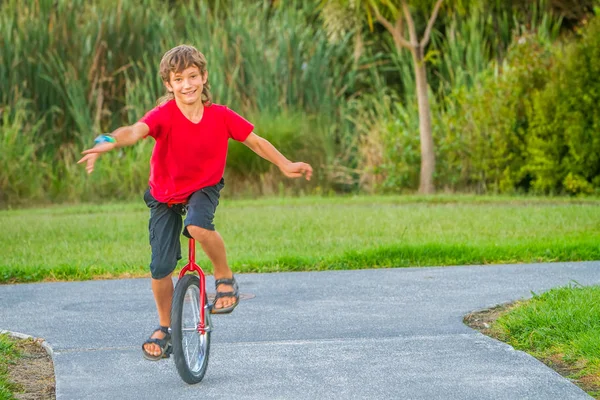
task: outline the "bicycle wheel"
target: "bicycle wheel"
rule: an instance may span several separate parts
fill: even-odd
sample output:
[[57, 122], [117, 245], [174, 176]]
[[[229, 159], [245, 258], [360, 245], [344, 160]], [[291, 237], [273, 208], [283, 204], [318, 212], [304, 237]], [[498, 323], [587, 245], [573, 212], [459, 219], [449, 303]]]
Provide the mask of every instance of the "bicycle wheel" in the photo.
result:
[[173, 352], [174, 359], [177, 370], [182, 379], [189, 384], [199, 383], [203, 378], [207, 368], [209, 356], [211, 319], [205, 292], [205, 325], [207, 330], [204, 334], [200, 334], [197, 329], [200, 318], [199, 303], [200, 290], [198, 277], [193, 275], [185, 275], [176, 285], [173, 297], [171, 313], [171, 321]]

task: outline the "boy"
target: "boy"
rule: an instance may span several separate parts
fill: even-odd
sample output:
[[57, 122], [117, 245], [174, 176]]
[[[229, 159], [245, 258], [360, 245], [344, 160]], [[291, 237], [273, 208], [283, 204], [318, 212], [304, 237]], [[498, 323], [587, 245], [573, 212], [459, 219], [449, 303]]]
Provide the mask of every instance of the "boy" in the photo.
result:
[[[81, 152], [85, 156], [77, 163], [85, 163], [87, 172], [91, 173], [99, 155], [118, 147], [130, 146], [149, 135], [156, 140], [151, 159], [149, 187], [143, 198], [151, 211], [149, 230], [152, 255], [150, 267], [152, 275], [152, 288], [157, 308], [160, 325], [142, 346], [144, 357], [151, 360], [158, 360], [166, 356], [170, 343], [170, 311], [173, 292], [172, 273], [181, 256], [179, 234], [183, 233], [199, 242], [213, 265], [217, 293], [211, 312], [217, 314], [230, 313], [238, 305], [239, 297], [237, 283], [227, 263], [224, 241], [214, 227], [213, 222], [220, 191], [224, 187], [223, 174], [226, 160], [228, 140], [233, 139], [243, 143], [260, 156], [278, 166], [284, 175], [291, 178], [304, 177], [310, 181], [313, 169], [308, 163], [288, 161], [273, 145], [253, 132], [253, 125], [225, 106], [212, 104], [205, 56], [192, 46], [182, 45], [169, 50], [163, 57], [160, 64], [160, 74], [168, 93], [159, 100], [159, 105], [150, 111], [137, 123], [117, 129], [110, 135], [102, 135], [97, 138], [95, 147]], [[181, 216], [187, 213], [183, 224]]]

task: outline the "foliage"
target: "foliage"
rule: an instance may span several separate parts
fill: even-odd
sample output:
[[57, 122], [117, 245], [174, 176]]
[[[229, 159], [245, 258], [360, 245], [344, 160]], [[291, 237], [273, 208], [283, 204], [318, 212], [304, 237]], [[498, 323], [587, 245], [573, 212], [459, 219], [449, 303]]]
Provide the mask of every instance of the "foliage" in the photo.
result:
[[568, 45], [557, 54], [556, 64], [551, 72], [550, 81], [544, 90], [534, 94], [530, 116], [531, 128], [527, 143], [530, 160], [527, 169], [533, 177], [533, 188], [537, 191], [545, 193], [567, 192], [573, 194], [587, 194], [600, 189], [600, 118], [598, 111], [600, 100], [600, 83], [597, 78], [600, 73], [600, 17], [590, 21], [588, 26], [581, 33], [581, 39]]
[[[322, 192], [410, 192], [417, 188], [420, 157], [414, 72], [409, 52], [398, 52], [390, 35], [372, 19], [372, 32], [363, 6], [378, 3], [382, 14], [390, 19], [399, 11], [391, 2], [363, 1], [318, 2], [297, 0], [291, 2], [214, 0], [203, 2], [187, 0], [172, 1], [154, 0], [112, 2], [107, 0], [22, 3], [9, 0], [0, 3], [0, 206], [63, 201], [95, 201], [138, 197], [147, 184], [151, 141], [101, 157], [95, 174], [88, 177], [76, 161], [95, 135], [138, 120], [165, 91], [156, 71], [161, 54], [170, 47], [183, 42], [194, 44], [208, 56], [209, 77], [216, 102], [226, 104], [255, 123], [258, 133], [267, 137], [291, 159], [304, 159], [316, 166], [316, 178], [309, 186], [282, 179], [276, 170], [233, 142], [227, 168], [228, 187], [237, 194]], [[581, 7], [570, 7], [571, 0], [490, 1], [464, 0], [444, 2], [426, 54], [437, 164], [436, 185], [450, 191], [567, 193], [586, 194], [598, 191], [597, 50], [598, 23], [586, 17], [597, 0], [578, 3]], [[332, 41], [319, 18], [327, 19], [325, 3], [349, 6], [338, 10], [347, 17], [334, 19], [345, 23]], [[413, 6], [417, 28], [421, 33], [433, 3], [428, 0]], [[577, 34], [556, 42], [561, 27], [576, 27]], [[357, 30], [358, 19], [366, 24]]]
[[465, 85], [455, 87], [446, 99], [441, 124], [447, 133], [441, 136], [445, 143], [454, 143], [451, 151], [440, 153], [450, 172], [445, 182], [455, 189], [469, 187], [479, 192], [513, 193], [520, 192], [590, 194], [597, 190], [600, 183], [600, 139], [597, 134], [600, 125], [597, 114], [600, 89], [595, 78], [599, 71], [599, 19], [592, 19], [580, 33], [581, 38], [569, 41], [564, 45], [552, 45], [551, 37], [540, 29], [536, 33], [519, 36], [509, 50], [506, 59], [497, 67], [492, 66], [478, 76], [472, 88]]
[[[499, 15], [489, 12], [490, 5], [474, 2], [468, 12], [460, 11], [441, 16], [444, 31], [433, 32], [431, 48], [426, 58], [432, 67], [429, 79], [432, 83], [430, 96], [433, 124], [433, 136], [437, 154], [436, 182], [445, 190], [505, 191], [527, 190], [527, 176], [521, 177], [523, 142], [528, 127], [523, 124], [529, 92], [545, 83], [539, 76], [530, 81], [529, 75], [539, 74], [548, 67], [551, 43], [558, 35], [559, 22], [546, 13], [534, 13], [522, 24], [516, 17], [510, 18], [504, 8]], [[384, 84], [374, 85], [373, 96], [364, 95], [351, 103], [358, 138], [355, 143], [370, 144], [371, 152], [355, 145], [359, 160], [356, 166], [362, 190], [408, 191], [417, 189], [420, 158], [418, 134], [419, 128], [412, 61], [408, 52], [395, 52], [393, 42], [388, 38], [384, 42], [382, 50], [388, 61], [382, 68]], [[523, 44], [512, 46], [507, 59], [500, 58], [501, 67], [488, 66], [511, 40], [512, 34]], [[489, 139], [490, 134], [498, 142], [507, 142], [498, 149]], [[373, 167], [374, 153], [378, 148], [380, 163]], [[509, 167], [502, 165], [504, 158], [514, 158]], [[486, 119], [485, 126], [477, 127], [481, 119]], [[489, 108], [504, 112], [489, 114]], [[377, 112], [365, 114], [359, 110], [372, 110]], [[489, 150], [497, 153], [490, 159]], [[527, 72], [536, 65], [536, 72]], [[477, 133], [468, 134], [473, 128]], [[530, 33], [525, 26], [535, 31]], [[395, 71], [395, 76], [386, 72]]]
[[[4, 119], [2, 131], [5, 143], [23, 151], [4, 152], [2, 159], [14, 169], [23, 168], [24, 159], [45, 161], [43, 170], [27, 169], [35, 176], [26, 192], [14, 180], [29, 181], [5, 169], [0, 170], [2, 197], [0, 203], [16, 204], [21, 201], [44, 201], [37, 191], [46, 192], [50, 201], [69, 201], [105, 198], [129, 198], [140, 193], [146, 185], [150, 146], [144, 145], [102, 157], [98, 169], [89, 180], [76, 163], [79, 152], [90, 145], [95, 135], [138, 120], [164, 91], [157, 69], [161, 55], [169, 48], [180, 43], [192, 43], [207, 55], [214, 102], [226, 104], [247, 117], [261, 114], [260, 125], [270, 128], [289, 118], [297, 121], [305, 112], [308, 118], [302, 118], [302, 140], [289, 147], [283, 143], [290, 135], [281, 129], [261, 132], [279, 146], [286, 148], [286, 156], [293, 159], [311, 153], [307, 160], [325, 164], [324, 158], [332, 154], [335, 132], [330, 128], [339, 117], [339, 108], [347, 91], [351, 90], [360, 73], [348, 55], [352, 50], [344, 40], [333, 46], [323, 32], [310, 23], [317, 11], [312, 3], [299, 1], [287, 7], [271, 7], [269, 0], [247, 3], [223, 0], [210, 3], [187, 1], [178, 2], [166, 11], [163, 1], [119, 2], [117, 7], [110, 1], [80, 1], [36, 2], [26, 5], [13, 0], [0, 4], [0, 106]], [[246, 156], [238, 160], [235, 150], [228, 161], [234, 171], [245, 170]], [[35, 132], [19, 138], [15, 145], [15, 131], [35, 128]]]
[[0, 109], [0, 203], [13, 199], [21, 199], [40, 200], [43, 195], [43, 184], [44, 176], [48, 170], [45, 158], [40, 158], [37, 154], [38, 147], [42, 145], [38, 140], [42, 119], [36, 121], [31, 112], [27, 111], [25, 101], [21, 100], [16, 106], [16, 111], [9, 108]]
[[506, 61], [497, 69], [488, 69], [471, 89], [462, 88], [454, 92], [449, 99], [442, 125], [446, 127], [447, 133], [446, 141], [460, 144], [454, 147], [456, 153], [447, 153], [449, 167], [460, 175], [459, 186], [471, 187], [479, 192], [493, 191], [502, 193], [529, 190], [530, 177], [522, 172], [527, 160], [528, 111], [530, 93], [545, 86], [552, 58], [548, 49], [534, 35], [522, 36], [510, 50]]

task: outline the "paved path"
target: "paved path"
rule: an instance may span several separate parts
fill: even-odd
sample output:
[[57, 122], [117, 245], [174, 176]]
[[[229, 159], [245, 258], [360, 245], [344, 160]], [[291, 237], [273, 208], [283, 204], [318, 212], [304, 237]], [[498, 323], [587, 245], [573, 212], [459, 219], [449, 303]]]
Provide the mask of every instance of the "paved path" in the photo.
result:
[[395, 269], [244, 275], [237, 276], [242, 292], [254, 294], [256, 298], [243, 301], [232, 315], [214, 317], [213, 343], [208, 371], [202, 383], [189, 387], [179, 379], [171, 360], [148, 362], [141, 357], [141, 344], [155, 326], [154, 305], [148, 279], [0, 286], [0, 328], [45, 338], [54, 351], [58, 400], [111, 399], [424, 399], [561, 399], [590, 399], [584, 392], [533, 358], [470, 329], [462, 323], [463, 316], [471, 311], [530, 296], [531, 291], [539, 292], [574, 281], [585, 285], [600, 284], [600, 262]]

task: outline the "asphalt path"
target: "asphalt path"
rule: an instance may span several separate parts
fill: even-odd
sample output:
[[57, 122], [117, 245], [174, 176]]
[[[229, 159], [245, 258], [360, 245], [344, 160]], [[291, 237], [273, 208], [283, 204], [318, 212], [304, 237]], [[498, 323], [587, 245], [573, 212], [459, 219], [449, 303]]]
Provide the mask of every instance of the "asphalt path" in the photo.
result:
[[[0, 286], [0, 328], [45, 339], [52, 350], [56, 377], [58, 400], [109, 399], [388, 399], [561, 399], [590, 399], [586, 393], [535, 359], [463, 325], [463, 317], [468, 313], [515, 300], [574, 282], [584, 285], [600, 284], [600, 262], [427, 268], [410, 268], [266, 274], [241, 274], [236, 276], [245, 297], [232, 315], [212, 317], [214, 328], [208, 372], [200, 384], [188, 385], [181, 381], [171, 359], [152, 362], [142, 359], [141, 344], [158, 324], [149, 279], [45, 283]], [[208, 276], [209, 288], [214, 281]]]

